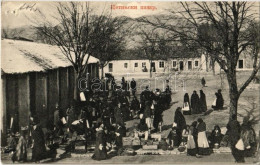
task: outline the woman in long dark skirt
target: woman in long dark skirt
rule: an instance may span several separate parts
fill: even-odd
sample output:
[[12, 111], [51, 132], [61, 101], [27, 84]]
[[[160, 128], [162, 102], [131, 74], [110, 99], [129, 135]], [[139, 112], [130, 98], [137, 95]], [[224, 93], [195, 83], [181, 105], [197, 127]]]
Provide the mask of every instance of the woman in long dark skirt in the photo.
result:
[[200, 112], [206, 112], [207, 110], [206, 96], [205, 95], [203, 91], [204, 90], [200, 90], [200, 100], [199, 98], [200, 106]]
[[175, 112], [174, 123], [176, 123], [177, 124], [177, 128], [176, 132], [178, 137], [177, 141], [179, 142], [177, 142], [178, 146], [181, 144], [182, 136], [182, 132], [186, 125], [186, 121], [181, 111], [181, 109], [182, 108], [178, 107]]
[[199, 114], [200, 113], [199, 102], [199, 97], [196, 91], [193, 91], [193, 93], [191, 97], [191, 104], [192, 114]]
[[44, 134], [41, 127], [37, 125], [37, 122], [33, 122], [32, 125], [33, 123], [32, 140], [33, 138], [32, 155], [32, 160], [36, 162], [37, 162], [45, 158], [46, 152], [45, 142], [44, 138]]
[[92, 159], [97, 160], [103, 160], [107, 159], [107, 157], [106, 142], [104, 130], [104, 126], [102, 122], [98, 123], [98, 128], [95, 130], [97, 131], [96, 134], [96, 144], [94, 154], [92, 157]]

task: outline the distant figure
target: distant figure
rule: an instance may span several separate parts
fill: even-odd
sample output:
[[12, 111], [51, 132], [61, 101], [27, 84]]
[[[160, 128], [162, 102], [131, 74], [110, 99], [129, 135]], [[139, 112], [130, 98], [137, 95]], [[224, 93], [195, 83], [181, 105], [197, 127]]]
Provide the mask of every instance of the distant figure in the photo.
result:
[[132, 95], [135, 96], [136, 90], [136, 82], [133, 77], [132, 80], [130, 83], [131, 91], [132, 91]]
[[216, 103], [219, 108], [219, 109], [223, 109], [224, 101], [221, 91], [221, 89], [218, 90], [218, 95], [217, 102]]
[[148, 72], [148, 70], [146, 66], [144, 66], [143, 71], [144, 72]]
[[196, 91], [193, 91], [193, 93], [191, 97], [191, 106], [192, 114], [199, 114], [200, 112], [199, 101], [199, 97]]
[[205, 87], [206, 82], [204, 78], [205, 77], [202, 77], [201, 82], [202, 86]]
[[216, 94], [215, 92], [216, 98], [213, 103], [212, 106], [213, 109], [215, 110], [219, 110], [223, 109], [224, 101], [221, 91], [221, 90], [220, 88]]
[[125, 88], [125, 79], [126, 78], [122, 77], [121, 82], [121, 86], [124, 91]]
[[184, 101], [182, 110], [184, 115], [191, 115], [191, 109], [189, 97], [188, 93], [185, 93], [184, 97]]
[[200, 102], [199, 105], [200, 103], [200, 112], [206, 112], [207, 110], [206, 96], [205, 95], [203, 91], [204, 90], [200, 90], [200, 100], [199, 98]]

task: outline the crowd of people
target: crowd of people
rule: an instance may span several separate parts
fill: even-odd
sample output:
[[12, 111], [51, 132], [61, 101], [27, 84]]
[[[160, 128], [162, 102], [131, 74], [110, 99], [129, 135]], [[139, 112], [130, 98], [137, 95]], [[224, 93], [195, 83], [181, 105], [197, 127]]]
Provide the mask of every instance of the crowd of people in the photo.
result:
[[[52, 121], [45, 130], [41, 128], [40, 119], [36, 116], [30, 117], [30, 126], [26, 128], [21, 128], [19, 140], [15, 140], [15, 134], [9, 133], [7, 152], [13, 152], [12, 161], [27, 161], [27, 149], [32, 147], [32, 161], [37, 162], [45, 158], [55, 158], [57, 153], [56, 149], [62, 144], [66, 144], [64, 155], [69, 154], [75, 150], [75, 144], [80, 140], [84, 142], [86, 152], [91, 144], [95, 143], [95, 149], [92, 158], [96, 160], [102, 160], [108, 158], [107, 152], [113, 150], [121, 151], [123, 144], [123, 137], [125, 137], [127, 131], [125, 125], [126, 121], [134, 119], [140, 119], [139, 123], [134, 123], [134, 128], [132, 132], [133, 136], [138, 138], [143, 137], [147, 141], [150, 137], [153, 127], [155, 132], [161, 132], [163, 123], [163, 112], [170, 107], [172, 99], [171, 96], [171, 90], [168, 84], [164, 92], [159, 89], [151, 91], [147, 85], [138, 98], [136, 94], [137, 88], [137, 84], [134, 79], [129, 83], [122, 77], [121, 84], [116, 84], [114, 79], [111, 80], [111, 87], [109, 91], [108, 83], [103, 83], [102, 88], [107, 90], [94, 89], [92, 93], [85, 94], [80, 102], [73, 101], [67, 110], [60, 109], [59, 104], [55, 106], [53, 123]], [[198, 114], [207, 111], [206, 97], [202, 89], [199, 97], [196, 91], [193, 92], [190, 103], [188, 92], [184, 96], [184, 104], [182, 108], [178, 107], [175, 112], [174, 122], [168, 138], [168, 142], [162, 140], [167, 147], [164, 149], [172, 149], [177, 147], [179, 149], [187, 147], [187, 154], [193, 156], [201, 157], [201, 155], [209, 155], [214, 147], [219, 146], [224, 137], [221, 133], [220, 127], [216, 126], [209, 137], [206, 133], [206, 123], [200, 118], [192, 123], [191, 125], [187, 125], [184, 115], [189, 114]], [[238, 150], [236, 146], [239, 138], [245, 139], [249, 142], [244, 142], [246, 149], [256, 143], [255, 136], [253, 129], [248, 123], [241, 126], [234, 120], [227, 125], [227, 135], [229, 135], [232, 152], [238, 162], [244, 161], [236, 155], [241, 155], [242, 151]], [[220, 89], [216, 94], [217, 97], [213, 108], [216, 110], [223, 108], [224, 101]], [[249, 137], [243, 134], [251, 134], [254, 138]]]
[[[185, 93], [184, 98], [182, 110], [185, 115], [198, 114], [204, 113], [208, 110], [207, 107], [206, 95], [205, 94], [202, 89], [201, 91], [200, 89], [200, 96], [196, 93], [198, 92], [194, 90], [192, 96], [191, 94], [191, 99], [189, 99], [189, 94], [187, 93]], [[221, 91], [221, 89], [220, 88], [216, 94], [215, 92], [216, 97], [213, 102], [212, 104], [212, 108], [215, 110], [221, 110], [223, 109], [224, 101]]]

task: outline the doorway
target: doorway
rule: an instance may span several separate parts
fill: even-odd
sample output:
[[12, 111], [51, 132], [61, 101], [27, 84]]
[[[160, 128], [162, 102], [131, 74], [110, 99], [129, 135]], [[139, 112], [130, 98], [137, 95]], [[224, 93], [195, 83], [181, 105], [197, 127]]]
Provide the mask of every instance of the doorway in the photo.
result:
[[156, 72], [155, 66], [155, 62], [152, 62], [151, 65], [151, 70], [152, 72]]
[[179, 63], [180, 71], [182, 71], [184, 69], [183, 62], [184, 61], [180, 61]]
[[188, 61], [188, 70], [191, 70], [192, 68], [192, 61]]

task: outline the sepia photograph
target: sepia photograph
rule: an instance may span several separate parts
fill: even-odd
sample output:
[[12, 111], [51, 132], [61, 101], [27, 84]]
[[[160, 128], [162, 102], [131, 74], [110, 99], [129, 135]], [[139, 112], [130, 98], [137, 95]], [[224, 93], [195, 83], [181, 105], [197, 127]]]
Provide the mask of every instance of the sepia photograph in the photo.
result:
[[260, 164], [259, 136], [260, 130], [260, 1], [107, 1], [11, 1], [3, 0], [1, 4], [1, 115], [0, 123], [1, 137], [1, 164], [8, 164], [121, 164]]

